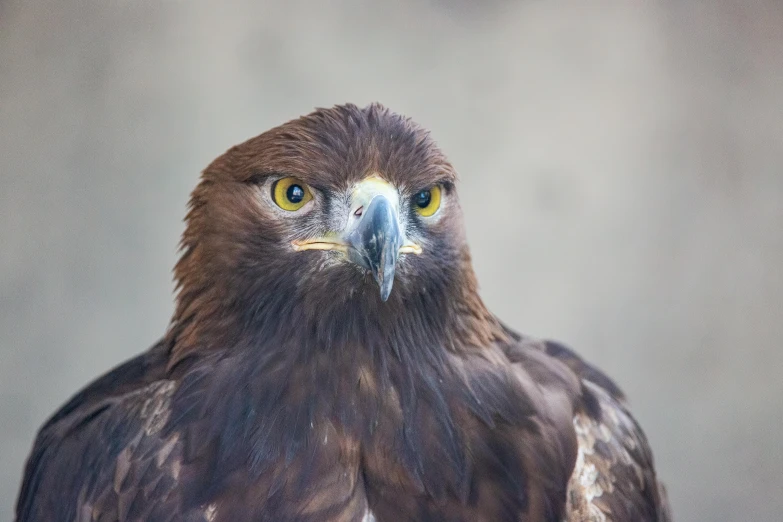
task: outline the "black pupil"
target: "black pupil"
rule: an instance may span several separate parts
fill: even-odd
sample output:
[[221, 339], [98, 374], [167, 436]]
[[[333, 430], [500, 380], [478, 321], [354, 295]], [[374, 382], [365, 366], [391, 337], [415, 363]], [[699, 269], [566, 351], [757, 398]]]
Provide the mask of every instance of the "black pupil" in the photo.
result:
[[423, 190], [416, 194], [415, 198], [415, 202], [418, 207], [422, 208], [426, 208], [430, 204], [431, 198], [431, 192], [428, 190]]
[[303, 188], [298, 185], [294, 184], [289, 186], [286, 192], [286, 196], [288, 200], [292, 203], [300, 203], [304, 199], [305, 193]]

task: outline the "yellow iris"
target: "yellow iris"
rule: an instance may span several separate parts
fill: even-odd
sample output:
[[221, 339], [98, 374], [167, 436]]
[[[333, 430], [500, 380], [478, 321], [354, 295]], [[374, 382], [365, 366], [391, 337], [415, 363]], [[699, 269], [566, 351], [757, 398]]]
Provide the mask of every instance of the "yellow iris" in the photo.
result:
[[426, 217], [432, 216], [439, 209], [441, 202], [441, 188], [438, 184], [428, 189], [423, 190], [414, 195], [413, 200], [413, 205], [415, 209], [421, 216]]
[[281, 208], [288, 211], [296, 211], [303, 207], [306, 203], [312, 199], [312, 194], [309, 188], [302, 182], [294, 177], [286, 177], [275, 182], [272, 189], [272, 196], [275, 203]]

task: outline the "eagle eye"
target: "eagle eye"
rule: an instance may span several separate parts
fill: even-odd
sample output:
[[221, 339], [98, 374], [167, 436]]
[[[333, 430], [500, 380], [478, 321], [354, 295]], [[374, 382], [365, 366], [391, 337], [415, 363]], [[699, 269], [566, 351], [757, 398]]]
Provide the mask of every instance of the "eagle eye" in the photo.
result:
[[424, 217], [428, 217], [434, 215], [439, 208], [441, 203], [441, 188], [438, 184], [428, 189], [422, 190], [413, 196], [413, 204], [417, 213]]
[[288, 211], [295, 211], [300, 209], [313, 198], [312, 194], [309, 188], [302, 182], [294, 177], [286, 177], [275, 182], [272, 187], [272, 200], [281, 208]]

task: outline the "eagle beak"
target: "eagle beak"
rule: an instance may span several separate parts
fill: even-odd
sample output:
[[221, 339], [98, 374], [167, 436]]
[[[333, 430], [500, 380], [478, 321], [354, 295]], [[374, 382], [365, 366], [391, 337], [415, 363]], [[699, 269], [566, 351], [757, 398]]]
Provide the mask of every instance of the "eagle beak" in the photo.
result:
[[363, 208], [358, 221], [345, 238], [349, 246], [348, 251], [348, 256], [351, 261], [369, 270], [380, 287], [381, 300], [386, 301], [390, 294], [394, 279], [398, 254], [404, 241], [400, 228], [397, 210], [392, 202], [384, 195], [379, 194], [374, 196], [365, 210]]

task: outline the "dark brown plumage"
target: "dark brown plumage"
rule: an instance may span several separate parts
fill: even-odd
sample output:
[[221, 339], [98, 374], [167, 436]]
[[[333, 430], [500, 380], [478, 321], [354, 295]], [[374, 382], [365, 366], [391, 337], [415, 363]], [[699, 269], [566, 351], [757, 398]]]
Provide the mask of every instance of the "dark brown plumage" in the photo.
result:
[[[376, 104], [363, 109], [350, 105], [320, 111], [283, 125], [230, 149], [207, 168], [192, 197], [176, 275], [179, 299], [169, 331], [157, 345], [86, 387], [42, 427], [28, 462], [17, 506], [17, 521], [241, 521], [353, 521], [450, 520], [480, 521], [669, 520], [646, 438], [625, 407], [622, 394], [608, 378], [562, 345], [522, 337], [501, 324], [481, 303], [466, 244], [452, 166], [422, 128]], [[285, 192], [274, 182], [294, 177], [296, 187]], [[441, 206], [427, 216], [439, 193]]]

